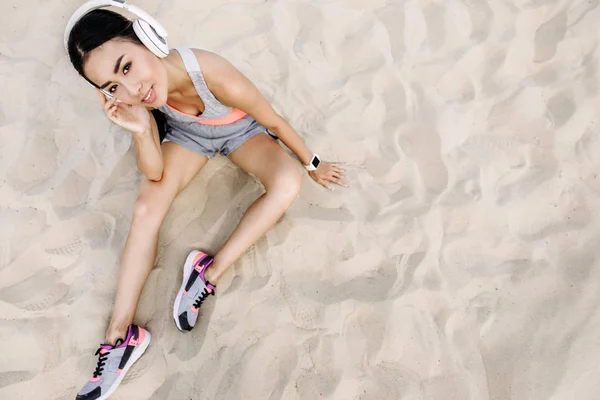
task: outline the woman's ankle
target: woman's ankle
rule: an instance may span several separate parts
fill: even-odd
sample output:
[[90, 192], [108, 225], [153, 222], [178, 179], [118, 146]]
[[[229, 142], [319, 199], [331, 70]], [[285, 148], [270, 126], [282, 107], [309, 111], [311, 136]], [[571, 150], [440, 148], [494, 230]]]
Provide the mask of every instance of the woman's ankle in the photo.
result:
[[209, 266], [208, 266], [204, 272], [204, 279], [214, 285], [216, 285], [218, 280], [219, 280], [222, 275], [222, 268], [217, 268], [216, 269], [215, 264], [214, 262]]
[[111, 323], [108, 328], [105, 334], [105, 344], [110, 344], [108, 345], [114, 346], [118, 339], [125, 340], [129, 324], [115, 324]]
[[214, 285], [215, 284], [213, 270], [212, 266], [210, 266], [206, 268], [204, 272], [204, 280], [207, 282], [209, 282]]
[[224, 259], [221, 254], [217, 252], [214, 257], [213, 261], [210, 266], [206, 268], [204, 276], [205, 280], [209, 281], [211, 284], [216, 285], [218, 280], [221, 278], [224, 273], [232, 264], [228, 259]]

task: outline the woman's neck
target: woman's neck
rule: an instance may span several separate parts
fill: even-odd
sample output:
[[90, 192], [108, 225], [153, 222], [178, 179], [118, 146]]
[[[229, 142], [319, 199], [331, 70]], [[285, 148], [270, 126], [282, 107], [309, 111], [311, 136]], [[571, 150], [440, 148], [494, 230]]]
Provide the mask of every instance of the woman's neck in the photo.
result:
[[189, 78], [185, 66], [176, 52], [171, 52], [171, 54], [162, 60], [164, 64], [167, 73], [168, 87], [168, 97], [174, 94], [182, 94], [182, 92], [189, 84]]

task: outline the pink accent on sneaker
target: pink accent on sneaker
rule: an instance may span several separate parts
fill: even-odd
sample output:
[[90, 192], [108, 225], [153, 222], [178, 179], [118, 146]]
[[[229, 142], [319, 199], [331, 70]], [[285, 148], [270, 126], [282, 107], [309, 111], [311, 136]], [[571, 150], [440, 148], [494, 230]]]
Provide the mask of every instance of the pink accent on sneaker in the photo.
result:
[[[198, 272], [200, 277], [205, 284], [206, 282], [206, 278], [205, 280], [204, 274], [207, 268], [213, 263], [214, 260], [215, 259], [203, 253], [200, 253], [205, 255], [204, 259], [197, 263], [195, 261], [194, 268], [197, 272]], [[203, 266], [202, 262], [205, 259], [209, 259], [208, 260]]]
[[119, 346], [115, 346], [114, 348], [123, 348], [127, 346], [129, 341], [133, 335], [133, 324], [131, 324], [128, 326], [127, 335], [123, 341]]
[[128, 344], [130, 346], [137, 346], [139, 342], [137, 341], [139, 340], [137, 340], [132, 337], [129, 341]]
[[209, 294], [213, 292], [212, 288], [211, 288], [207, 286], [207, 289], [206, 289]]
[[193, 265], [194, 265], [198, 264], [201, 259], [207, 256], [207, 254], [202, 252], [199, 252], [195, 257], [193, 261]]
[[97, 382], [101, 380], [101, 377], [99, 376], [97, 377], [92, 377], [90, 380], [90, 382]]
[[187, 294], [188, 292], [189, 291], [185, 290], [184, 289], [183, 294]]
[[196, 313], [200, 310], [199, 309], [192, 306], [191, 309], [191, 310]]
[[104, 348], [103, 347], [100, 351], [100, 354], [104, 354], [108, 352], [108, 350]]
[[139, 331], [139, 333], [138, 342], [141, 343], [143, 342], [146, 335], [146, 330], [145, 330], [142, 328], [138, 327]]
[[117, 369], [116, 373], [119, 375], [121, 374], [122, 370], [123, 369]]

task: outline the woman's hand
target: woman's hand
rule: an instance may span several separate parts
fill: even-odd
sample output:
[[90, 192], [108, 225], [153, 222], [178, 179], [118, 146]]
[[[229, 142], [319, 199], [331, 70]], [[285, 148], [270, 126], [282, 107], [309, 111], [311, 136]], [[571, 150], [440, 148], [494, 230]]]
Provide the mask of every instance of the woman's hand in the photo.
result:
[[331, 182], [343, 187], [347, 187], [349, 186], [341, 181], [344, 177], [344, 169], [340, 168], [338, 163], [331, 163], [322, 161], [318, 167], [315, 171], [310, 171], [309, 174], [311, 178], [321, 185], [328, 189], [331, 189], [328, 182]]
[[100, 90], [96, 89], [102, 105], [107, 117], [116, 124], [134, 133], [142, 133], [151, 129], [151, 123], [148, 109], [141, 105], [133, 106], [122, 103], [116, 103], [116, 98], [112, 98], [108, 100]]

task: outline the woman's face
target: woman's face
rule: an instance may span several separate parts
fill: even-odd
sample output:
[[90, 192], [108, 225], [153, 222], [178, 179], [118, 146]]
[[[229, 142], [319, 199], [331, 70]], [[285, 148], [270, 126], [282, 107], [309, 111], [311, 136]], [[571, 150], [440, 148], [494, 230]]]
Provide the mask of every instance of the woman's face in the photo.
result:
[[122, 40], [112, 39], [91, 52], [84, 66], [84, 73], [89, 79], [101, 88], [110, 93], [121, 102], [132, 105], [143, 105], [156, 108], [166, 104], [168, 93], [168, 82], [166, 70], [160, 59], [142, 45]]

